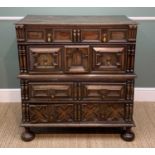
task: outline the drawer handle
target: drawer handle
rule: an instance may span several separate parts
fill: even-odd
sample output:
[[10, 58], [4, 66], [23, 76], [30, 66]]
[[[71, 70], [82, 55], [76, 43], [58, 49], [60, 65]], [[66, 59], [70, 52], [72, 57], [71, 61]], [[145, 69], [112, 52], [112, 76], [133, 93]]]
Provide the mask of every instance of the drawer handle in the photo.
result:
[[52, 41], [52, 34], [50, 33], [48, 33], [47, 37], [47, 41], [50, 42]]
[[54, 99], [55, 98], [55, 94], [56, 94], [55, 90], [50, 89], [48, 92], [48, 95], [52, 98], [50, 99]]
[[104, 43], [107, 42], [107, 36], [105, 32], [103, 35], [103, 39], [102, 40]]
[[51, 97], [53, 100], [55, 96], [52, 94]]
[[108, 96], [109, 92], [110, 91], [106, 89], [102, 89], [98, 91], [98, 92], [103, 100], [105, 98]]

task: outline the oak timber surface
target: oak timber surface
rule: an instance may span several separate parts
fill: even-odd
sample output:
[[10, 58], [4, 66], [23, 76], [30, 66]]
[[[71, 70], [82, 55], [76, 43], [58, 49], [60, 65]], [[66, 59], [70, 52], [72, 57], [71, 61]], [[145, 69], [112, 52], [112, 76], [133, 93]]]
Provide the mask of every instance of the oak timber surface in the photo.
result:
[[27, 15], [25, 18], [16, 23], [17, 24], [45, 24], [64, 25], [62, 24], [69, 25], [85, 25], [83, 24], [92, 25], [100, 25], [100, 24], [116, 25], [123, 24], [121, 25], [128, 24], [135, 24], [137, 23], [129, 19], [125, 16], [56, 16], [38, 15]]
[[46, 124], [51, 127], [56, 123], [57, 127], [61, 125], [67, 126], [68, 124], [75, 127], [89, 126], [91, 125], [94, 127], [99, 125], [103, 127], [120, 127], [126, 130], [120, 133], [124, 140], [131, 141], [134, 139], [134, 133], [132, 133], [131, 128], [134, 124], [132, 116], [133, 114], [133, 100], [134, 80], [135, 76], [134, 71], [134, 64], [137, 24], [124, 16], [28, 16], [16, 24], [17, 41], [18, 45], [20, 72], [19, 77], [21, 81], [22, 101], [22, 126], [25, 127], [25, 131], [22, 135], [22, 140], [29, 141], [33, 139], [34, 135], [29, 129], [35, 125], [42, 125], [39, 127], [45, 127]]

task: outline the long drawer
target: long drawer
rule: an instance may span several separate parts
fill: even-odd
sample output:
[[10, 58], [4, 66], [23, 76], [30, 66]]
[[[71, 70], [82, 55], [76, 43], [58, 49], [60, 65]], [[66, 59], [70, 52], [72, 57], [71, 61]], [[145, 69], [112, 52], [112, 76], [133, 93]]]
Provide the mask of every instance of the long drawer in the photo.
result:
[[[74, 27], [57, 27], [47, 26], [49, 27], [41, 26], [39, 27], [34, 25], [33, 27], [32, 24], [29, 28], [29, 26], [26, 27], [25, 36], [26, 41], [29, 42], [55, 43], [69, 43], [74, 42], [72, 43], [78, 42], [85, 43], [89, 42], [93, 43], [99, 43], [118, 42], [128, 42], [128, 41], [130, 38], [131, 37], [127, 34], [129, 33], [128, 31], [129, 27], [124, 25], [115, 27], [104, 27], [104, 26], [100, 28], [95, 27], [95, 28], [90, 26], [88, 27], [81, 27], [79, 26], [78, 28], [73, 26]], [[18, 25], [17, 28], [18, 30]]]
[[94, 104], [87, 102], [89, 103], [76, 103], [72, 104], [66, 103], [62, 104], [54, 104], [56, 103], [50, 104], [29, 104], [28, 115], [29, 113], [29, 118], [28, 122], [33, 123], [67, 123], [79, 122], [87, 123], [85, 122], [91, 123], [104, 122], [108, 123], [121, 122], [125, 122], [126, 115], [125, 110], [125, 103], [112, 103], [114, 102], [101, 104], [99, 103], [92, 103]]
[[50, 101], [67, 101], [65, 100], [72, 101], [99, 101], [114, 100], [123, 101], [121, 100], [126, 100], [126, 95], [127, 87], [126, 82], [29, 82], [28, 87], [29, 95], [29, 99], [32, 100], [36, 100], [41, 101], [39, 100]]
[[[92, 46], [88, 45], [68, 45], [64, 46], [56, 45], [55, 46], [49, 45], [30, 45], [26, 47], [27, 57], [25, 58], [22, 53], [23, 51], [22, 47], [19, 47], [19, 52], [21, 53], [20, 58], [21, 70], [27, 68], [27, 72], [31, 73], [32, 74], [65, 74], [63, 73], [72, 74], [78, 74], [83, 73], [81, 74], [95, 73], [99, 74], [104, 73], [123, 73], [125, 74], [131, 68], [133, 68], [134, 63], [132, 63], [134, 59], [134, 56], [130, 57], [131, 58], [127, 61], [128, 50], [128, 46], [126, 45], [106, 45], [102, 46], [97, 44]], [[24, 62], [26, 58], [27, 59], [27, 63]]]

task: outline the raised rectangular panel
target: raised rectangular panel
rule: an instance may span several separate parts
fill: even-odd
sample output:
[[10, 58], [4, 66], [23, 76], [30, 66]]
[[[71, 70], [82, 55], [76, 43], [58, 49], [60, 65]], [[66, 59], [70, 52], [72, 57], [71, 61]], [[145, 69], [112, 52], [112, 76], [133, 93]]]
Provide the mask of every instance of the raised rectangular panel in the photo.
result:
[[89, 50], [89, 46], [84, 46], [80, 45], [82, 46], [65, 46], [65, 58], [64, 56], [65, 62], [65, 72], [68, 73], [85, 73], [89, 72], [90, 60]]
[[27, 36], [26, 34], [27, 40], [27, 42], [46, 42], [45, 34], [45, 30], [39, 29], [41, 30], [35, 30], [37, 29], [33, 30], [29, 30], [26, 32]]
[[120, 73], [124, 72], [125, 74], [126, 68], [126, 48], [125, 46], [115, 47], [110, 47], [96, 46], [98, 47], [93, 47], [93, 68], [92, 70], [96, 72], [105, 73]]
[[81, 42], [101, 42], [101, 30], [99, 29], [81, 29]]
[[125, 82], [123, 83], [109, 83], [93, 82], [82, 82], [81, 87], [81, 96], [82, 100], [93, 100], [91, 101], [95, 100], [93, 101], [102, 100], [125, 100], [126, 87], [126, 83]]
[[29, 70], [30, 72], [39, 73], [39, 72], [46, 73], [53, 73], [62, 71], [62, 65], [61, 61], [62, 57], [62, 51], [61, 47], [47, 47], [35, 46], [31, 46], [28, 48], [29, 56]]
[[50, 82], [42, 82], [38, 83], [36, 82], [33, 82], [29, 83], [29, 92], [30, 96], [32, 99], [45, 100], [63, 100], [61, 101], [66, 100], [73, 100], [74, 96], [74, 89], [75, 89], [72, 82], [58, 82], [60, 83], [52, 82], [54, 83]]
[[126, 29], [108, 29], [108, 42], [127, 42], [128, 38], [128, 30]]
[[72, 42], [72, 29], [53, 29], [53, 42]]

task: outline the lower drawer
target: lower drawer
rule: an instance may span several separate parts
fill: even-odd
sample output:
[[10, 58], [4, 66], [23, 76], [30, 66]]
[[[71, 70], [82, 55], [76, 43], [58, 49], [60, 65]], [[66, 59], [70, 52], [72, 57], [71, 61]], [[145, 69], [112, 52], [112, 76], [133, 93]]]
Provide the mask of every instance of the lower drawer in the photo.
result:
[[[124, 103], [116, 103], [112, 102], [114, 103], [64, 103], [54, 104], [56, 103], [48, 104], [43, 104], [34, 103], [29, 105], [29, 110], [28, 114], [30, 123], [72, 123], [76, 122], [91, 123], [96, 123], [98, 122], [103, 123], [120, 122], [124, 121], [126, 116], [125, 115], [126, 104]], [[23, 112], [23, 116], [27, 116], [24, 114]]]

